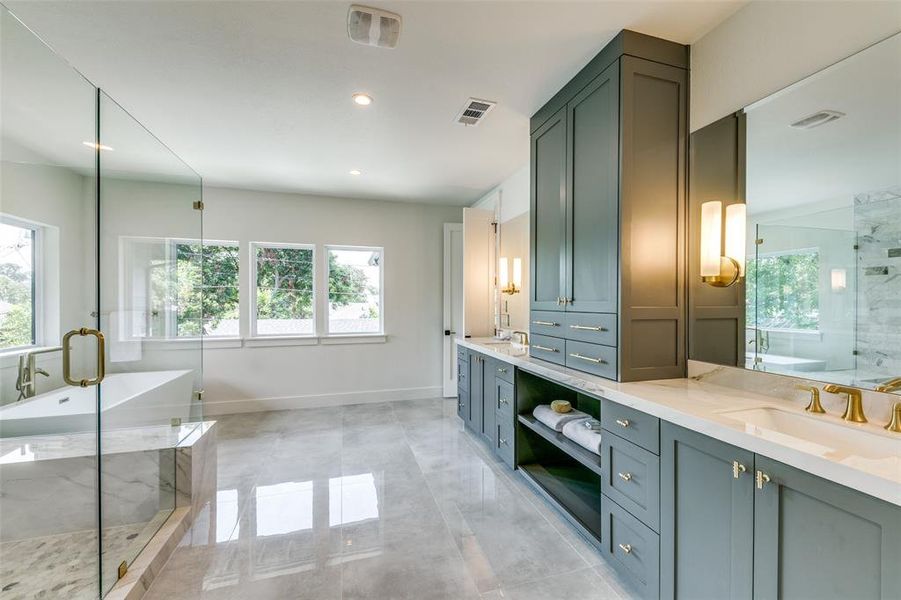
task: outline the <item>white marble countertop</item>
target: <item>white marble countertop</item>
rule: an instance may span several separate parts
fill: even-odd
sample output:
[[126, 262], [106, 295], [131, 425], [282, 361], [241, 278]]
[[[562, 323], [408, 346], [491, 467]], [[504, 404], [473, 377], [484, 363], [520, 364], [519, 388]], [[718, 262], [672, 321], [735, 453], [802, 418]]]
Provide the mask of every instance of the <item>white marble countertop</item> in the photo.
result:
[[[488, 338], [457, 339], [459, 345], [502, 360], [523, 370], [596, 396], [600, 396], [705, 435], [768, 457], [823, 478], [901, 506], [901, 435], [884, 431], [879, 423], [850, 425], [833, 415], [810, 416], [793, 404], [781, 399], [686, 378], [630, 383], [619, 383], [530, 357], [525, 347]], [[861, 429], [876, 445], [854, 447], [852, 442], [835, 443], [836, 435], [813, 441], [809, 432], [798, 432], [798, 436], [756, 425], [728, 413], [761, 408], [772, 408], [806, 417], [800, 424], [814, 421], [814, 426], [821, 427], [827, 423], [839, 428], [833, 431], [842, 434], [849, 430], [851, 439]]]

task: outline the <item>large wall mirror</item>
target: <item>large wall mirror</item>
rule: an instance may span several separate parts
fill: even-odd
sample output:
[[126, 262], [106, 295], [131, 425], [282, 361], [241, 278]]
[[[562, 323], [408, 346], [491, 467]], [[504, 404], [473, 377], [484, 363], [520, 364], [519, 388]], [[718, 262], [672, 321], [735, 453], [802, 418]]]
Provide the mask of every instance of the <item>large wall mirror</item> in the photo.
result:
[[872, 389], [901, 392], [901, 308], [901, 36], [897, 34], [692, 135], [692, 239], [691, 358]]

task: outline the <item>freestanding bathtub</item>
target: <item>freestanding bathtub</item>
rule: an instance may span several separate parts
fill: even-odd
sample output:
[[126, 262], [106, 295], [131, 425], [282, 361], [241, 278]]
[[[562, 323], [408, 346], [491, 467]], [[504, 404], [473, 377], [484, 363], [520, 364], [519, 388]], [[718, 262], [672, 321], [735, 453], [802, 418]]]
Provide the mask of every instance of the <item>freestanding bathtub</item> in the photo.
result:
[[[189, 419], [192, 399], [193, 370], [173, 370], [109, 374], [100, 385], [100, 418], [102, 430], [165, 424], [169, 424], [173, 418]], [[31, 398], [0, 407], [0, 438], [91, 431], [97, 429], [97, 387], [82, 388], [66, 386]]]

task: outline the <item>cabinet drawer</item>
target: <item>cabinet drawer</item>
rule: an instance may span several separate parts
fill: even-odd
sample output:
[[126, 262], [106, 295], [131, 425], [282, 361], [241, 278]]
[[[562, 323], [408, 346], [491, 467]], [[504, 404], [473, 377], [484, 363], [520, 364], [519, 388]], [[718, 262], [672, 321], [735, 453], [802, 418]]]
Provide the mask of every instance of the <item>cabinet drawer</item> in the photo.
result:
[[470, 370], [470, 364], [468, 360], [459, 360], [458, 363], [457, 379], [458, 385], [458, 389], [462, 392], [469, 392]]
[[642, 598], [658, 600], [659, 596], [659, 535], [653, 531], [607, 497], [602, 498], [602, 529], [603, 551], [609, 561], [632, 585]]
[[511, 468], [515, 468], [514, 463], [514, 425], [512, 419], [501, 419], [499, 418], [497, 422], [497, 435], [495, 445], [497, 456]]
[[457, 405], [457, 413], [460, 418], [464, 420], [464, 422], [468, 420], [469, 416], [469, 402], [470, 402], [468, 393], [462, 390], [458, 392]]
[[602, 435], [601, 449], [603, 477], [601, 483], [602, 493], [609, 497], [655, 531], [659, 531], [660, 505], [660, 491], [659, 486], [660, 458], [649, 451], [615, 435]]
[[510, 364], [502, 361], [496, 360], [493, 365], [495, 377], [513, 384], [513, 379], [514, 367]]
[[467, 354], [468, 350], [465, 347], [457, 346], [457, 356], [458, 360], [468, 360], [467, 358]]
[[616, 348], [572, 340], [567, 340], [565, 345], [566, 351], [565, 365], [568, 367], [610, 379], [616, 379], [616, 372], [617, 352]]
[[530, 323], [529, 330], [531, 335], [545, 335], [557, 337], [564, 337], [564, 324], [565, 314], [560, 312], [542, 311], [532, 311], [530, 314]]
[[508, 382], [501, 380], [496, 380], [496, 410], [498, 417], [498, 421], [503, 420], [507, 422], [513, 423], [514, 419], [514, 385]]
[[601, 409], [601, 419], [602, 427], [654, 453], [659, 455], [659, 419], [626, 406], [603, 399]]
[[601, 313], [565, 313], [565, 329], [564, 334], [567, 340], [575, 340], [612, 346], [617, 346], [617, 315]]
[[530, 356], [558, 364], [562, 365], [565, 364], [565, 341], [562, 339], [539, 335], [531, 335], [530, 346], [529, 352]]

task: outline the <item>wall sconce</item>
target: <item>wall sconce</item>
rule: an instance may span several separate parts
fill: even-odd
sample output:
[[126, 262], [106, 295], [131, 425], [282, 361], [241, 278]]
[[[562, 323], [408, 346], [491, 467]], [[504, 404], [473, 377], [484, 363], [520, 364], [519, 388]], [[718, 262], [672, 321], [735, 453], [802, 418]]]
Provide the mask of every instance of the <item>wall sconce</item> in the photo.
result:
[[499, 284], [501, 293], [512, 295], [520, 292], [522, 285], [522, 262], [520, 258], [513, 258], [513, 278], [510, 282], [509, 275], [509, 266], [507, 257], [501, 257], [499, 260]]
[[846, 269], [840, 268], [831, 269], [831, 288], [833, 292], [841, 292], [847, 289], [847, 273]]
[[725, 213], [725, 228], [723, 222], [722, 201], [708, 201], [701, 204], [701, 227], [700, 274], [703, 282], [715, 287], [728, 287], [734, 284], [745, 275], [746, 213], [746, 205], [742, 203], [727, 205]]

